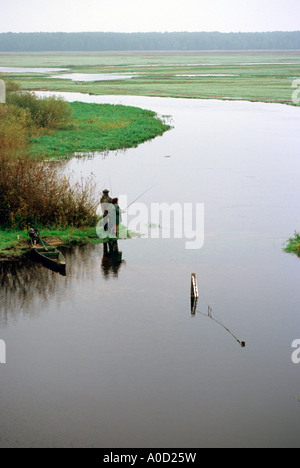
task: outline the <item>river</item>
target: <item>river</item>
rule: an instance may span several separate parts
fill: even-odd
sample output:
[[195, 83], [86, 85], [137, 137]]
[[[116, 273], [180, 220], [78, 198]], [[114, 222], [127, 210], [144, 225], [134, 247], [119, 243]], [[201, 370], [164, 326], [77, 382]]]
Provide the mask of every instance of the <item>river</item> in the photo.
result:
[[[6, 342], [7, 364], [0, 364], [0, 447], [170, 447], [299, 447], [300, 391], [299, 366], [292, 363], [292, 342], [299, 338], [299, 259], [282, 251], [286, 241], [300, 225], [299, 199], [300, 195], [299, 177], [300, 113], [298, 108], [274, 104], [116, 96], [94, 96], [60, 93], [70, 100], [117, 103], [152, 109], [162, 116], [170, 116], [173, 128], [162, 136], [133, 149], [70, 160], [65, 168], [77, 177], [94, 174], [101, 188], [111, 189], [114, 195], [126, 195], [129, 203], [155, 184], [140, 200], [149, 210], [152, 203], [204, 204], [204, 246], [198, 250], [186, 248], [186, 239], [163, 239], [143, 238], [119, 241], [123, 262], [115, 264], [104, 254], [102, 244], [67, 250], [67, 276], [63, 277], [31, 262], [7, 266], [0, 276], [0, 338]], [[196, 314], [191, 316], [190, 299], [190, 276], [194, 271], [197, 275], [200, 297]], [[208, 317], [208, 306], [212, 307], [212, 316], [225, 327]], [[243, 349], [235, 338], [247, 342]]]

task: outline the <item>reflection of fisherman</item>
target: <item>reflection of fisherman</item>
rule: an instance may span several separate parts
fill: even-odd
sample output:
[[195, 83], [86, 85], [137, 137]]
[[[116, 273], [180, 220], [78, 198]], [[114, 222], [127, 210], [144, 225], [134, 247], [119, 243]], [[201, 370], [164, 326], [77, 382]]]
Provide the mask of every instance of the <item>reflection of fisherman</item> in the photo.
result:
[[108, 278], [110, 273], [112, 272], [114, 276], [118, 276], [119, 270], [123, 262], [122, 259], [122, 252], [119, 251], [117, 240], [113, 240], [103, 244], [103, 248], [102, 269], [105, 278]]
[[[103, 192], [101, 199], [100, 198], [101, 207], [103, 215], [104, 218], [108, 216], [109, 213], [107, 209], [107, 204], [111, 204], [112, 202], [112, 200], [109, 195], [109, 190], [105, 189]], [[104, 226], [104, 231], [108, 231], [108, 219]]]

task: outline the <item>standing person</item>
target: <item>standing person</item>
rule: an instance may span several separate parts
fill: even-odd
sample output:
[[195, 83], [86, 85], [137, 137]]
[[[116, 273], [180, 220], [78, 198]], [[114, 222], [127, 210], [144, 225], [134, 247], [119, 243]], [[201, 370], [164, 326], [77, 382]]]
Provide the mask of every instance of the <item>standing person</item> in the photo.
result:
[[119, 229], [120, 223], [122, 219], [121, 210], [118, 204], [119, 202], [118, 198], [114, 198], [112, 201], [112, 203], [115, 209], [115, 224], [116, 225], [112, 226], [113, 232], [114, 233], [116, 238], [120, 237], [119, 236]]
[[[108, 216], [107, 204], [111, 204], [112, 202], [112, 200], [109, 195], [109, 190], [105, 189], [103, 192], [101, 199], [100, 198], [101, 207], [103, 215], [104, 218]], [[104, 226], [104, 231], [108, 231], [108, 221], [107, 221]]]
[[102, 196], [100, 200], [100, 203], [103, 204], [108, 203], [112, 203], [112, 200], [110, 196], [109, 195], [110, 191], [106, 189], [104, 190], [103, 191]]

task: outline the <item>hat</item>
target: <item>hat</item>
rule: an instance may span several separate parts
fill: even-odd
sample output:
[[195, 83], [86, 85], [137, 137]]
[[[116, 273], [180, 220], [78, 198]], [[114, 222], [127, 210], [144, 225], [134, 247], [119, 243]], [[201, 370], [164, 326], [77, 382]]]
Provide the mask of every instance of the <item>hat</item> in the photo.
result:
[[103, 189], [103, 193], [109, 193], [109, 190], [105, 189], [104, 191]]

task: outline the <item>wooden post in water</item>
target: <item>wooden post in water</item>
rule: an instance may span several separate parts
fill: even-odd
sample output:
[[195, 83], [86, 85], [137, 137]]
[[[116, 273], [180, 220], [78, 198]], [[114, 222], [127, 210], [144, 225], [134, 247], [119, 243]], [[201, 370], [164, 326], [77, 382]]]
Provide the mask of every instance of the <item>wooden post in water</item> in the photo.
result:
[[191, 314], [194, 316], [196, 313], [197, 305], [199, 297], [199, 292], [197, 282], [196, 275], [194, 272], [191, 276]]

